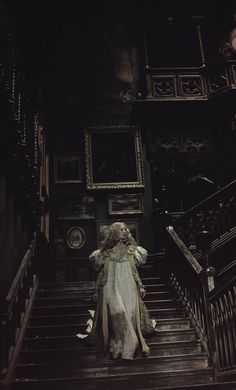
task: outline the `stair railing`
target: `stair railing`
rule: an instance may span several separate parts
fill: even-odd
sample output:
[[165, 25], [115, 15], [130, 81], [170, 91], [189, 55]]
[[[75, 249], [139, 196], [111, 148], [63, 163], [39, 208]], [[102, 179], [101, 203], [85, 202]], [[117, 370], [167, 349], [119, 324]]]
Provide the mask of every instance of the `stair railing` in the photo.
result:
[[216, 348], [218, 359], [218, 375], [223, 381], [226, 380], [228, 374], [232, 379], [232, 371], [234, 371], [234, 379], [236, 376], [236, 279], [235, 272], [221, 282], [209, 295], [210, 308], [213, 321], [213, 332], [216, 344]]
[[[221, 375], [221, 379], [236, 377], [236, 280], [235, 274], [236, 266], [235, 255], [231, 253], [236, 237], [236, 180], [198, 204], [173, 221], [171, 226], [167, 226], [167, 240], [166, 244], [167, 252], [167, 267], [171, 283], [178, 295], [207, 353], [215, 371], [216, 381]], [[211, 251], [215, 260], [220, 252], [221, 258], [229, 245], [231, 249], [230, 253], [226, 252], [227, 262], [222, 258], [223, 268], [217, 269], [218, 273], [217, 278], [218, 282], [215, 287], [215, 270], [210, 264]]]
[[0, 368], [1, 376], [5, 376], [8, 370], [9, 366], [18, 338], [26, 310], [35, 281], [35, 258], [36, 236], [34, 238], [30, 244], [23, 258], [17, 273], [5, 298], [0, 297]]
[[[203, 259], [205, 263], [202, 267], [178, 235], [172, 226], [166, 227], [167, 233], [167, 267], [168, 273], [172, 287], [176, 292], [181, 302], [185, 309], [186, 314], [188, 315], [204, 348], [213, 367], [217, 370], [217, 363], [216, 348], [213, 333], [213, 328], [212, 313], [209, 308], [209, 293], [214, 286], [213, 281], [214, 269], [210, 267], [208, 262], [209, 256]], [[210, 248], [210, 243], [208, 243], [208, 247]], [[202, 251], [205, 255], [207, 252]]]
[[175, 230], [181, 239], [190, 250], [192, 253], [196, 253], [198, 249], [197, 244], [198, 232], [204, 230], [211, 231], [213, 246], [215, 240], [219, 239], [223, 234], [229, 231], [236, 225], [236, 179], [234, 181], [196, 205], [179, 217], [175, 219], [172, 223]]

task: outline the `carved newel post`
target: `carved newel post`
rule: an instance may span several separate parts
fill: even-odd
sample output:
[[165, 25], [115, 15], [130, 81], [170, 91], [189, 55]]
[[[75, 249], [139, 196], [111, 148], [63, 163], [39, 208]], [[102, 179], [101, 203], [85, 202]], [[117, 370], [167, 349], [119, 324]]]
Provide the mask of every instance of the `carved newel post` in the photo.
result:
[[217, 369], [216, 344], [215, 345], [214, 328], [213, 320], [209, 296], [210, 292], [214, 289], [215, 285], [214, 280], [215, 272], [215, 268], [210, 265], [211, 249], [211, 232], [204, 230], [198, 234], [198, 246], [201, 251], [202, 256], [203, 274], [203, 282], [204, 302], [205, 314], [206, 330], [207, 334], [209, 351], [213, 367]]

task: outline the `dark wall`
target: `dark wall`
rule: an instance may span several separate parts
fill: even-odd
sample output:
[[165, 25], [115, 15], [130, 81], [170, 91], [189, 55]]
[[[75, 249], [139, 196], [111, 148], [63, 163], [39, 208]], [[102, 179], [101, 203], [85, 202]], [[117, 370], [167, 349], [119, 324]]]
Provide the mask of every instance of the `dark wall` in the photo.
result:
[[[153, 225], [152, 210], [158, 198], [160, 208], [175, 212], [185, 210], [231, 180], [234, 176], [235, 110], [231, 98], [219, 98], [211, 102], [146, 102], [146, 89], [145, 67], [204, 67], [213, 75], [225, 60], [219, 53], [219, 48], [234, 23], [235, 7], [233, 1], [212, 6], [211, 1], [199, 1], [195, 3], [170, 1], [148, 1], [138, 6], [135, 2], [100, 2], [96, 4], [86, 3], [86, 7], [78, 13], [73, 7], [41, 1], [30, 5], [26, 0], [20, 3], [12, 0], [10, 2], [23, 52], [23, 63], [28, 70], [28, 77], [32, 82], [39, 81], [41, 102], [41, 119], [47, 134], [50, 157], [51, 190], [50, 194], [51, 228], [51, 240], [59, 243], [59, 251], [53, 244], [52, 251], [54, 256], [86, 257], [97, 244], [97, 221], [113, 219], [107, 210], [107, 199], [109, 194], [136, 193], [143, 195], [144, 213], [131, 216], [138, 221], [140, 241], [151, 253], [159, 249]], [[138, 126], [142, 135], [145, 188], [109, 189], [87, 189], [85, 165], [84, 129], [91, 126]], [[54, 157], [59, 155], [78, 156], [81, 176], [78, 183], [55, 183]], [[59, 215], [64, 207], [67, 211], [74, 207], [84, 207], [83, 196], [94, 199], [92, 219], [64, 220]], [[87, 241], [81, 249], [73, 250], [66, 245], [66, 231], [76, 224], [85, 231]], [[124, 221], [131, 215], [119, 215]], [[26, 11], [32, 16], [26, 19]]]

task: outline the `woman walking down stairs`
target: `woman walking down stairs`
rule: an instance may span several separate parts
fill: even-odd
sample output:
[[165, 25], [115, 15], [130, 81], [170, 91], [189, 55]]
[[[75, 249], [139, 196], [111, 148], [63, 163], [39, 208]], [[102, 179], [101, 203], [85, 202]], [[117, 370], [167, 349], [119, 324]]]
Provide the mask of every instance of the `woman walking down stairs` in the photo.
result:
[[151, 315], [157, 322], [157, 334], [149, 340], [151, 353], [148, 358], [142, 356], [141, 351], [137, 353], [133, 361], [112, 360], [104, 356], [101, 346], [83, 343], [76, 337], [76, 333], [84, 328], [89, 318], [88, 310], [95, 309], [95, 303], [91, 300], [94, 289], [94, 281], [60, 284], [43, 284], [39, 286], [17, 364], [13, 386], [13, 390], [30, 389], [58, 390], [65, 389], [72, 390], [80, 388], [85, 390], [110, 389], [134, 389], [177, 388], [181, 389], [190, 388], [194, 385], [204, 384], [209, 387], [196, 387], [209, 389], [220, 388], [214, 382], [214, 370], [209, 366], [208, 359], [194, 330], [179, 301], [163, 276], [152, 277], [157, 273], [153, 269], [153, 264], [149, 261], [141, 270], [141, 275], [146, 291], [145, 303]]

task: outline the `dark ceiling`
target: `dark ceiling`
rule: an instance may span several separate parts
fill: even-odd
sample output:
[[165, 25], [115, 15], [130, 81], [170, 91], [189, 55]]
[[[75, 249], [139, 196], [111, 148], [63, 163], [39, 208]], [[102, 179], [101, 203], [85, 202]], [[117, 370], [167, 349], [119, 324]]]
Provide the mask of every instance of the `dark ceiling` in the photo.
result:
[[[183, 36], [185, 32], [186, 22], [194, 16], [205, 16], [205, 26], [214, 26], [212, 34], [218, 29], [222, 31], [233, 22], [233, 16], [236, 12], [236, 2], [231, 0], [221, 0], [217, 1], [209, 0], [194, 1], [160, 0], [142, 0], [141, 2], [133, 0], [73, 1], [62, 2], [53, 0], [7, 0], [7, 4], [10, 22], [17, 48], [21, 48], [21, 62], [27, 78], [34, 85], [39, 85], [46, 93], [46, 105], [54, 105], [53, 114], [66, 106], [77, 105], [87, 96], [91, 96], [91, 88], [96, 88], [95, 84], [99, 77], [98, 70], [95, 78], [90, 76], [94, 74], [94, 69], [99, 69], [109, 61], [109, 54], [108, 45], [113, 44], [116, 37], [111, 34], [117, 21], [125, 21], [130, 35], [137, 35], [137, 29], [144, 23], [155, 28], [164, 21], [170, 24], [173, 18], [178, 22]], [[175, 35], [173, 35], [172, 48], [178, 55], [178, 47]], [[165, 46], [165, 34], [160, 34], [163, 46]], [[67, 118], [71, 112], [71, 107], [67, 112]], [[191, 38], [188, 44], [191, 45]]]

